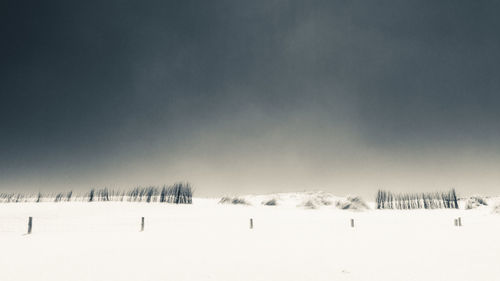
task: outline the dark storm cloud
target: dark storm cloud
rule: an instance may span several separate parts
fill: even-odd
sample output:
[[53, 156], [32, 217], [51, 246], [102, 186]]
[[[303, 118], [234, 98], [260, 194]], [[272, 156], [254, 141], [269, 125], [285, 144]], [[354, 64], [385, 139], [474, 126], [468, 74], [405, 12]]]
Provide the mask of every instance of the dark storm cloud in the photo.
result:
[[[500, 57], [496, 51], [500, 46], [500, 38], [496, 35], [500, 29], [500, 22], [494, 14], [497, 7], [486, 5], [482, 2], [445, 1], [438, 5], [431, 5], [423, 3], [399, 7], [390, 14], [378, 14], [382, 9], [372, 8], [372, 21], [361, 20], [366, 27], [371, 26], [376, 37], [375, 46], [383, 47], [378, 54], [382, 59], [377, 63], [367, 66], [374, 70], [360, 80], [368, 86], [363, 90], [361, 111], [368, 134], [377, 135], [390, 143], [392, 139], [408, 142], [415, 138], [421, 141], [443, 138], [449, 141], [480, 141], [486, 138], [494, 138], [498, 141], [499, 133], [496, 128], [500, 115], [497, 109], [500, 104], [500, 83], [498, 78]], [[379, 134], [387, 134], [386, 138]]]
[[[351, 141], [375, 149], [400, 148], [409, 149], [417, 145], [438, 150], [442, 144], [492, 146], [500, 137], [496, 124], [500, 114], [499, 79], [500, 47], [498, 5], [483, 1], [276, 1], [3, 1], [0, 11], [1, 56], [0, 155], [0, 175], [14, 182], [29, 170], [54, 176], [69, 165], [91, 177], [96, 167], [108, 167], [128, 157], [142, 163], [160, 151], [179, 161], [189, 139], [198, 138], [201, 144], [190, 149], [204, 155], [205, 138], [217, 143], [213, 148], [224, 154], [225, 147], [248, 140], [260, 140], [270, 151], [274, 147], [312, 153], [310, 162], [320, 162], [321, 151], [311, 152], [308, 146], [328, 145], [341, 147], [347, 141], [335, 139], [347, 131], [357, 137]], [[270, 138], [261, 139], [267, 132], [274, 132]]]

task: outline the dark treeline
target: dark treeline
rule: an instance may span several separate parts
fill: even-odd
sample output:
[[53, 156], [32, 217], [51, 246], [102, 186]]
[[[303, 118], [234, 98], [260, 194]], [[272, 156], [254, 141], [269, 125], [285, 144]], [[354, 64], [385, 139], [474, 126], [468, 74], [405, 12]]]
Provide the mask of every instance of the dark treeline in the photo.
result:
[[72, 191], [66, 192], [42, 194], [43, 193], [34, 194], [12, 193], [0, 193], [0, 203], [33, 202], [68, 202], [72, 201], [93, 202], [119, 201], [138, 202], [155, 202], [181, 204], [192, 204], [193, 189], [189, 183], [176, 183], [169, 186], [157, 187], [153, 186], [149, 187], [136, 187], [129, 191], [117, 190], [111, 190], [107, 188], [96, 189], [92, 189], [88, 192], [76, 194]]
[[448, 192], [424, 193], [404, 193], [395, 194], [389, 191], [379, 190], [376, 197], [376, 203], [377, 209], [429, 209], [450, 208], [459, 209], [458, 202], [455, 190], [453, 189]]

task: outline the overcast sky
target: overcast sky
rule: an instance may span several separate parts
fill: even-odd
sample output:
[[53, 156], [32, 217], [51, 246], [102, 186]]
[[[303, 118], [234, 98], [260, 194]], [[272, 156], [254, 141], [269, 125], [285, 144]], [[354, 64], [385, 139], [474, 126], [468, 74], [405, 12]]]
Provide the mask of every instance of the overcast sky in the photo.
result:
[[453, 186], [462, 194], [500, 194], [500, 5], [490, 1], [284, 1], [280, 0], [226, 1], [65, 1], [13, 1], [0, 2], [0, 191], [27, 191], [84, 190], [94, 187], [126, 188], [137, 186], [168, 184], [178, 181], [191, 181], [199, 196], [322, 189], [339, 195], [353, 194], [371, 197], [380, 188], [401, 191], [445, 190]]

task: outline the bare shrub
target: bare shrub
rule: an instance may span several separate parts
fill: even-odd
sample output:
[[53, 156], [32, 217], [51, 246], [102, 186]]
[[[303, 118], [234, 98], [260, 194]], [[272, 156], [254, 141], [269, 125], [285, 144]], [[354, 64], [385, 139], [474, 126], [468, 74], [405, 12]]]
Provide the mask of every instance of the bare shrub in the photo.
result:
[[465, 208], [468, 209], [474, 209], [482, 206], [486, 206], [488, 205], [485, 199], [481, 197], [477, 196], [473, 196], [468, 199]]
[[332, 205], [332, 201], [324, 199], [321, 199], [320, 203], [322, 204], [320, 205], [328, 206]]
[[348, 197], [344, 200], [340, 200], [336, 202], [336, 207], [340, 209], [347, 210], [356, 210], [358, 211], [365, 210], [369, 209], [369, 206], [359, 197]]
[[305, 200], [307, 201], [303, 202], [300, 206], [307, 209], [316, 209], [317, 207], [317, 206], [313, 200]]
[[73, 192], [71, 191], [69, 191], [66, 196], [66, 201], [70, 201], [73, 194]]
[[265, 201], [263, 201], [262, 204], [266, 206], [276, 206], [277, 204], [277, 200], [275, 198]]
[[225, 196], [220, 199], [218, 203], [221, 204], [225, 204], [242, 205], [250, 205], [245, 199], [237, 197], [229, 197]]
[[95, 190], [93, 189], [91, 189], [88, 196], [88, 202], [93, 202], [94, 200], [94, 196]]
[[331, 195], [327, 193], [319, 192], [310, 192], [312, 193], [307, 193], [305, 198], [303, 198], [303, 202], [297, 206], [299, 207], [309, 209], [315, 209], [324, 206], [329, 206], [333, 204], [332, 199], [333, 199]]

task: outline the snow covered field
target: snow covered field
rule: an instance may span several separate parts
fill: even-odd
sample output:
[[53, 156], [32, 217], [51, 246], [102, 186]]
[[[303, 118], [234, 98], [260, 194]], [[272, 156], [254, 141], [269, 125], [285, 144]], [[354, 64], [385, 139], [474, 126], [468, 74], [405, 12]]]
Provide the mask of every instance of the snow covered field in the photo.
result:
[[[297, 195], [283, 196], [278, 206], [263, 206], [259, 197], [250, 198], [251, 205], [218, 204], [218, 199], [203, 199], [195, 198], [192, 205], [180, 205], [153, 203], [109, 202], [13, 203], [0, 204], [0, 281], [20, 280], [124, 280], [362, 280], [500, 280], [500, 214], [492, 214], [493, 204], [471, 210], [370, 210], [362, 212], [341, 210], [332, 205], [313, 209], [297, 208]], [[28, 216], [33, 216], [33, 234], [26, 235]], [[463, 227], [453, 226], [456, 217], [462, 217]], [[140, 218], [145, 216], [145, 232], [140, 232]], [[249, 228], [249, 218], [254, 220], [254, 229]], [[355, 219], [355, 228], [350, 227], [350, 218]]]

